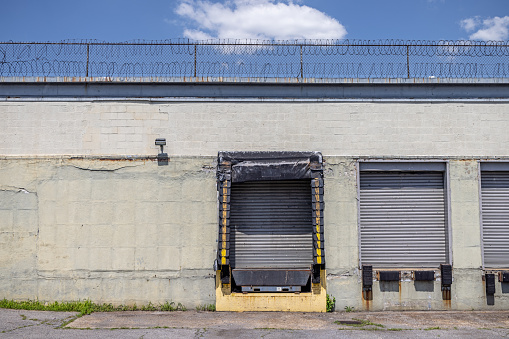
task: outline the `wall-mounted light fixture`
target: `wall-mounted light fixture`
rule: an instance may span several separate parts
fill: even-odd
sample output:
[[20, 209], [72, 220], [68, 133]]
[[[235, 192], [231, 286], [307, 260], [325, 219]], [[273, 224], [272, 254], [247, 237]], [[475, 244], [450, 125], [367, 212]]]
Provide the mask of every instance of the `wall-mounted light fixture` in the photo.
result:
[[166, 144], [166, 139], [164, 138], [156, 138], [155, 143], [155, 145], [160, 146], [160, 151], [157, 156], [158, 164], [160, 166], [164, 165], [168, 165], [168, 154], [166, 153], [164, 153], [164, 147]]

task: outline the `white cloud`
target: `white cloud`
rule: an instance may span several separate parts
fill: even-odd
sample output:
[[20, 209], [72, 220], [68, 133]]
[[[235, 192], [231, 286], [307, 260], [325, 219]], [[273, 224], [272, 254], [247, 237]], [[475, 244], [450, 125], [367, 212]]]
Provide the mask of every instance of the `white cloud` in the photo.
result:
[[494, 41], [499, 41], [508, 39], [509, 35], [509, 16], [488, 18], [481, 21], [481, 19], [477, 16], [475, 17], [465, 19], [460, 22], [461, 27], [468, 32], [476, 31], [470, 35], [469, 39], [475, 40]]
[[314, 39], [343, 39], [347, 33], [346, 29], [335, 19], [316, 9], [290, 1], [262, 0], [232, 0], [221, 3], [204, 0], [182, 0], [174, 12], [187, 20], [187, 24], [184, 30], [184, 37], [197, 40], [212, 39], [256, 39], [273, 40]]
[[461, 21], [460, 24], [462, 28], [469, 32], [473, 31], [480, 23], [479, 17], [477, 15], [476, 17], [468, 18]]

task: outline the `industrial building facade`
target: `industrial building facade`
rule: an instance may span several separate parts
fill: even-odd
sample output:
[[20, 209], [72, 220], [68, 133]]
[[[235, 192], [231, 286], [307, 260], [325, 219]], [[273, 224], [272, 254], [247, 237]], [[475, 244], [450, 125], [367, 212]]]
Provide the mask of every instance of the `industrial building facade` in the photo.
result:
[[[262, 310], [325, 311], [326, 294], [336, 298], [336, 310], [354, 306], [356, 310], [507, 309], [509, 302], [509, 133], [508, 81], [433, 80], [334, 84], [158, 83], [114, 82], [41, 82], [14, 79], [2, 82], [0, 160], [0, 284], [1, 298], [53, 301], [86, 299], [116, 304], [180, 302], [188, 307], [215, 303], [218, 310]], [[161, 95], [178, 92], [179, 96]]]

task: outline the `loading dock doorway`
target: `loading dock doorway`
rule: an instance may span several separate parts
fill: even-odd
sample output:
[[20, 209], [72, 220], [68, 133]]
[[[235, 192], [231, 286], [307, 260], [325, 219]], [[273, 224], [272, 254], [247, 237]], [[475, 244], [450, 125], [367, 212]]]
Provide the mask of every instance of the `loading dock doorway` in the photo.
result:
[[275, 293], [281, 295], [287, 293], [312, 293], [314, 288], [320, 284], [322, 272], [325, 268], [323, 241], [323, 175], [321, 154], [317, 152], [220, 152], [218, 158], [219, 226], [217, 272], [223, 293], [230, 294], [254, 294]]
[[239, 292], [293, 292], [310, 291], [310, 279], [313, 262], [313, 243], [312, 210], [310, 179], [299, 180], [257, 181], [232, 184], [230, 214], [230, 230], [231, 234], [230, 259], [233, 278], [233, 290]]
[[505, 269], [509, 268], [509, 163], [505, 162], [483, 162], [480, 164], [481, 174], [481, 211], [482, 229], [483, 267], [486, 269]]
[[414, 163], [410, 162], [361, 162], [359, 166], [360, 171], [359, 200], [360, 254], [361, 265], [370, 265], [375, 268], [437, 268], [442, 264], [450, 263], [446, 177], [446, 164], [429, 162]]

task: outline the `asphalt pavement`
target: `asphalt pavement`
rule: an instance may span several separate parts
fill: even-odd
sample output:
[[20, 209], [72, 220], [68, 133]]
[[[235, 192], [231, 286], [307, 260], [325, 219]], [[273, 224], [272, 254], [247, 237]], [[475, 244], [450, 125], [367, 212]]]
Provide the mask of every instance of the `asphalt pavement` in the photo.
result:
[[309, 338], [313, 337], [332, 338], [509, 338], [509, 311], [489, 311], [485, 312], [471, 311], [460, 312], [452, 311], [356, 312], [310, 313], [268, 312], [205, 312], [197, 311], [155, 312], [118, 312], [96, 313], [79, 317], [78, 313], [0, 309], [0, 338], [186, 338]]

